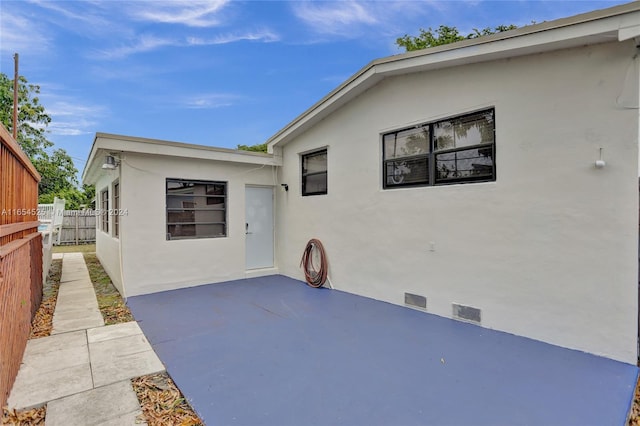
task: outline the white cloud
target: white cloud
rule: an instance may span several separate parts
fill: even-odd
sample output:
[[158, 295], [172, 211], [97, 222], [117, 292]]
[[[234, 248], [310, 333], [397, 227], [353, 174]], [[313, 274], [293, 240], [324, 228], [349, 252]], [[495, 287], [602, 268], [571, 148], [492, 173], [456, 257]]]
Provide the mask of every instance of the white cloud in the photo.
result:
[[224, 107], [233, 105], [241, 96], [231, 94], [221, 93], [210, 93], [208, 94], [200, 94], [185, 98], [183, 104], [186, 108], [195, 109], [210, 109]]
[[242, 33], [218, 35], [218, 36], [211, 38], [188, 37], [187, 41], [188, 45], [196, 46], [207, 45], [226, 44], [241, 41], [258, 41], [266, 43], [280, 41], [280, 36], [268, 30], [261, 30], [261, 31]]
[[292, 9], [295, 16], [313, 31], [315, 36], [297, 43], [308, 44], [321, 43], [333, 38], [341, 38], [352, 39], [361, 38], [371, 42], [383, 39], [392, 40], [408, 32], [415, 32], [421, 27], [437, 26], [443, 21], [443, 17], [455, 15], [459, 8], [468, 8], [485, 0], [461, 0], [449, 1], [427, 0], [386, 0], [382, 1], [350, 0], [348, 1], [308, 1], [292, 2]]
[[[35, 4], [42, 8], [74, 21], [81, 21], [86, 23], [93, 27], [98, 27], [105, 24], [107, 21], [103, 18], [97, 16], [93, 11], [98, 4], [94, 2], [90, 2], [86, 1], [74, 6], [79, 6], [82, 8], [76, 8], [77, 12], [69, 8], [62, 7], [65, 3], [40, 0], [31, 0], [30, 3]], [[90, 8], [86, 8], [82, 6], [90, 6]]]
[[374, 14], [370, 3], [355, 1], [344, 1], [316, 2], [305, 1], [293, 3], [293, 10], [295, 15], [317, 32], [321, 34], [348, 36], [356, 36], [358, 26], [368, 26], [377, 24], [379, 20]]
[[230, 2], [227, 0], [194, 1], [184, 0], [175, 0], [173, 1], [157, 1], [137, 2], [133, 3], [133, 7], [128, 10], [129, 13], [134, 19], [168, 24], [180, 24], [192, 27], [210, 27], [220, 25], [221, 21], [218, 13]]
[[44, 0], [29, 0], [28, 4], [33, 4], [39, 7], [33, 11], [38, 14], [38, 18], [41, 22], [49, 24], [51, 31], [55, 26], [66, 32], [72, 32], [83, 38], [103, 38], [110, 39], [115, 36], [122, 37], [130, 36], [132, 32], [129, 23], [123, 19], [122, 8], [128, 3], [109, 1], [90, 1], [90, 0], [67, 2]]
[[23, 53], [34, 53], [47, 51], [50, 47], [50, 38], [46, 36], [39, 24], [4, 7], [0, 9], [0, 26], [2, 29], [0, 32], [0, 51], [3, 55], [16, 52]]
[[[59, 135], [68, 136], [90, 134], [94, 133], [101, 117], [105, 116], [109, 111], [103, 106], [87, 104], [81, 100], [67, 95], [60, 95], [53, 93], [42, 96], [42, 104], [46, 106], [46, 111], [52, 120], [47, 129], [53, 135]], [[46, 82], [43, 86], [47, 86]]]
[[120, 59], [134, 54], [152, 51], [163, 47], [172, 46], [179, 46], [185, 44], [176, 39], [162, 38], [152, 35], [144, 34], [139, 36], [129, 44], [113, 48], [100, 50], [96, 52], [91, 56], [101, 59]]
[[189, 37], [182, 39], [157, 37], [153, 35], [145, 34], [138, 37], [128, 44], [109, 49], [105, 49], [95, 52], [92, 57], [102, 59], [120, 59], [134, 54], [147, 52], [159, 49], [165, 47], [178, 47], [201, 46], [225, 44], [242, 41], [248, 41], [273, 42], [279, 40], [279, 36], [268, 30], [261, 30], [263, 31], [219, 35], [211, 38]]

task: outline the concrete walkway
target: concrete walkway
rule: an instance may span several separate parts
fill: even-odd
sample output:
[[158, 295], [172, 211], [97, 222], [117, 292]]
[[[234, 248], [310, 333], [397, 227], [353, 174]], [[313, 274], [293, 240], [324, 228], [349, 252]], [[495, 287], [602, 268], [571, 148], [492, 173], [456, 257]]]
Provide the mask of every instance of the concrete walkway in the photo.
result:
[[135, 321], [105, 327], [82, 253], [68, 253], [63, 256], [62, 278], [53, 320], [52, 336], [28, 341], [21, 367], [8, 400], [9, 408], [21, 409], [37, 407], [47, 403], [46, 425], [50, 426], [63, 425], [134, 425], [141, 410], [130, 382], [131, 378], [164, 371], [164, 367]]

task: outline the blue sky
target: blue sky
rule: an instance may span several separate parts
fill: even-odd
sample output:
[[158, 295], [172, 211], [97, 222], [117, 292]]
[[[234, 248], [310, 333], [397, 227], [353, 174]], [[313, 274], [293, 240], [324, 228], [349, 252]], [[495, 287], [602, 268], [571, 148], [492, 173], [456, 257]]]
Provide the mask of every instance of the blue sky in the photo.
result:
[[104, 132], [231, 148], [238, 145], [262, 143], [302, 112], [373, 59], [403, 52], [394, 43], [397, 37], [417, 33], [420, 27], [456, 26], [463, 34], [477, 28], [507, 24], [525, 25], [533, 21], [542, 22], [621, 4], [627, 1], [327, 1], [124, 1], [119, 0], [79, 1], [3, 0], [0, 4], [0, 71], [13, 77], [13, 53], [20, 53], [20, 74], [41, 87], [40, 99], [52, 118], [48, 137], [58, 147], [66, 149], [81, 172], [85, 164], [95, 132]]

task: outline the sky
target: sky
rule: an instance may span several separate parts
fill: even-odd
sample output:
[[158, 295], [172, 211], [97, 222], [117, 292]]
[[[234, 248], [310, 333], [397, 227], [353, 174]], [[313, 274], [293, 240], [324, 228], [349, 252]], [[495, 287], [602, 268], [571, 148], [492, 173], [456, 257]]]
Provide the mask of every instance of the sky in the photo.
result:
[[59, 148], [66, 149], [81, 174], [96, 132], [101, 132], [229, 148], [262, 143], [373, 59], [403, 53], [394, 40], [406, 34], [417, 35], [420, 28], [436, 28], [440, 25], [456, 26], [464, 35], [475, 29], [510, 24], [519, 26], [561, 18], [622, 4], [628, 1], [525, 1], [470, 0], [356, 1], [304, 1], [78, 0], [74, 1], [36, 0], [1, 0], [0, 5], [0, 71], [12, 79], [14, 74], [14, 53], [19, 53], [19, 74], [41, 88], [39, 99], [52, 119], [47, 137]]

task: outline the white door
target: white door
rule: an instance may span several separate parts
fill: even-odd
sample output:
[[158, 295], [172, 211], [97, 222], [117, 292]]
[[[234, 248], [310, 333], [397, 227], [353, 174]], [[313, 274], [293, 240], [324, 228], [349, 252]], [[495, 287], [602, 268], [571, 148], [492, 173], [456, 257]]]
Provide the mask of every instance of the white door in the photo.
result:
[[245, 204], [246, 208], [245, 217], [246, 255], [246, 269], [253, 269], [273, 267], [274, 263], [273, 200], [273, 187], [253, 187], [247, 186], [245, 194]]

